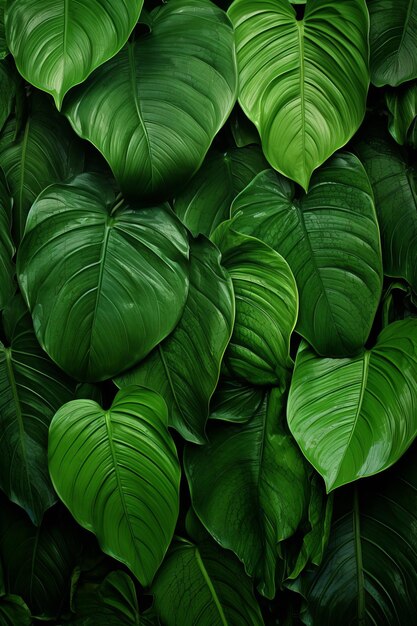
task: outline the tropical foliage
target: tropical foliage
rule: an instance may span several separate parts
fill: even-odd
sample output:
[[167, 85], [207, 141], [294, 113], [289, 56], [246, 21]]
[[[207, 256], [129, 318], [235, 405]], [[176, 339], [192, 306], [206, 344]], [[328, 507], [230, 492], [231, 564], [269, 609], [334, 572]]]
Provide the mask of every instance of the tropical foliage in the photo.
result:
[[417, 36], [417, 2], [409, 0], [0, 0], [0, 626], [300, 626], [406, 626], [414, 624], [417, 592]]

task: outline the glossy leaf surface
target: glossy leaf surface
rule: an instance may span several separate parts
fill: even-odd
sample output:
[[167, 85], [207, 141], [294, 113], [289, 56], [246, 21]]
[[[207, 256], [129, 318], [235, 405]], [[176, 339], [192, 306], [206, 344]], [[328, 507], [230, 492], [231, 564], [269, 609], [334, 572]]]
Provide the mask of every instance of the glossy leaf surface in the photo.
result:
[[0, 162], [14, 200], [13, 213], [13, 232], [16, 243], [20, 241], [23, 235], [28, 212], [37, 195], [52, 183], [63, 181], [82, 171], [83, 165], [83, 153], [79, 143], [65, 119], [61, 117], [42, 99], [32, 99], [32, 111], [24, 122], [22, 129], [18, 129], [16, 120], [12, 119], [7, 123], [0, 138]]
[[409, 319], [391, 324], [382, 331], [375, 346], [354, 358], [339, 359], [319, 358], [305, 342], [299, 347], [288, 402], [287, 414], [290, 429], [306, 457], [323, 477], [328, 491], [355, 480], [378, 473], [395, 463], [407, 449], [417, 433], [417, 319]]
[[182, 316], [173, 333], [136, 367], [116, 379], [116, 383], [122, 387], [131, 384], [142, 385], [162, 394], [168, 406], [170, 425], [176, 428], [185, 439], [201, 444], [205, 439], [205, 426], [209, 411], [209, 403], [218, 381], [222, 358], [232, 333], [235, 307], [232, 282], [226, 271], [220, 266], [220, 252], [210, 241], [202, 237], [192, 243], [190, 249], [190, 285], [187, 302]]
[[374, 132], [369, 134], [365, 140], [360, 142], [356, 149], [364, 165], [373, 188], [381, 237], [384, 271], [386, 275], [405, 279], [417, 293], [417, 248], [415, 244], [417, 236], [417, 176], [416, 169], [409, 164], [404, 153], [392, 140], [380, 133]]
[[398, 144], [403, 145], [409, 143], [417, 148], [417, 81], [400, 90], [392, 90], [386, 94], [386, 102], [390, 113], [389, 126], [389, 130], [392, 136]]
[[386, 85], [397, 86], [406, 81], [417, 78], [417, 5], [415, 0], [368, 0], [368, 7], [370, 14], [370, 57], [371, 77], [373, 84], [379, 87]]
[[259, 238], [281, 254], [288, 263], [296, 279], [300, 301], [297, 331], [309, 341], [320, 354], [343, 356], [357, 352], [367, 340], [378, 305], [382, 284], [382, 269], [379, 231], [373, 200], [372, 190], [363, 167], [357, 158], [348, 153], [340, 153], [319, 170], [312, 179], [309, 193], [297, 197], [293, 184], [271, 171], [261, 173], [237, 198], [232, 206], [233, 226], [235, 230]]
[[209, 443], [201, 447], [187, 446], [184, 461], [194, 509], [202, 522], [222, 547], [233, 550], [243, 563], [248, 574], [254, 577], [260, 592], [270, 599], [275, 596], [275, 572], [279, 542], [293, 534], [302, 518], [306, 504], [306, 471], [304, 462], [291, 437], [287, 434], [283, 422], [282, 394], [275, 388], [258, 411], [247, 424], [220, 424], [211, 428], [209, 432]]
[[[39, 527], [33, 526], [25, 514], [15, 506], [2, 500], [2, 510], [0, 518], [0, 554], [4, 567], [4, 579], [7, 592], [21, 596], [29, 607], [33, 615], [43, 618], [57, 617], [69, 597], [71, 573], [79, 557], [82, 546], [77, 528], [66, 516], [54, 510], [47, 514]], [[21, 626], [18, 621], [12, 626]]]
[[264, 152], [271, 165], [280, 172], [302, 185], [307, 191], [312, 172], [350, 139], [361, 123], [365, 112], [365, 105], [369, 82], [368, 65], [368, 15], [364, 0], [345, 0], [339, 3], [332, 0], [308, 0], [303, 20], [297, 20], [295, 10], [287, 0], [235, 0], [227, 12], [235, 28], [240, 90], [239, 101], [245, 113], [257, 127], [261, 137]]
[[33, 317], [38, 339], [48, 354], [68, 373], [81, 380], [95, 381], [107, 379], [134, 365], [173, 330], [181, 315], [188, 293], [188, 243], [185, 230], [175, 216], [165, 207], [153, 207], [138, 211], [117, 196], [111, 182], [98, 175], [83, 174], [64, 185], [51, 186], [37, 198], [29, 215], [25, 236], [18, 253], [18, 278]]
[[232, 337], [225, 356], [225, 363], [228, 371], [252, 384], [286, 386], [286, 382], [292, 363], [289, 352], [291, 334], [295, 327], [298, 311], [298, 296], [296, 283], [288, 264], [281, 255], [258, 239], [233, 231], [233, 223], [228, 222], [219, 226], [212, 238], [222, 251], [222, 263], [231, 276], [236, 300], [236, 318]]
[[118, 393], [110, 409], [106, 411], [92, 400], [75, 400], [61, 407], [51, 422], [49, 441], [49, 468], [55, 489], [78, 523], [96, 534], [102, 550], [127, 565], [144, 587], [150, 583], [164, 556], [173, 534], [178, 514], [180, 469], [175, 446], [167, 429], [167, 409], [162, 397], [150, 390], [129, 386]]
[[19, 71], [26, 80], [37, 87], [51, 94], [54, 98], [57, 108], [61, 108], [63, 98], [70, 88], [84, 81], [93, 70], [115, 55], [126, 42], [138, 19], [144, 0], [118, 0], [116, 4], [110, 0], [85, 0], [81, 3], [74, 0], [8, 0], [6, 15], [6, 30], [8, 43]]
[[181, 220], [195, 237], [200, 233], [210, 236], [215, 228], [223, 221], [230, 218], [230, 207], [233, 200], [251, 181], [260, 171], [267, 168], [267, 164], [259, 148], [255, 147], [247, 147], [245, 148], [233, 148], [223, 153], [217, 152], [211, 152], [197, 173], [191, 180], [185, 188], [175, 199], [174, 210]]
[[47, 356], [40, 347], [36, 339], [30, 316], [20, 297], [16, 295], [3, 312], [3, 324], [6, 344], [0, 343], [0, 426], [2, 434], [0, 441], [0, 486], [12, 501], [23, 507], [33, 522], [39, 525], [45, 512], [57, 499], [50, 480], [48, 471], [47, 452], [48, 428], [55, 411], [64, 403], [72, 399], [76, 386]]
[[197, 546], [185, 540], [180, 540], [175, 542], [157, 576], [152, 588], [155, 600], [155, 608], [166, 626], [263, 626], [263, 620], [257, 603], [253, 595], [251, 581], [245, 574], [241, 565], [231, 553], [224, 552], [213, 542], [204, 542]]
[[235, 101], [237, 84], [232, 26], [223, 11], [207, 0], [171, 0], [167, 4], [156, 8], [149, 16], [150, 32], [128, 43], [117, 56], [96, 71], [85, 84], [72, 93], [63, 109], [77, 133], [95, 145], [108, 161], [124, 192], [130, 195], [167, 197], [182, 186], [200, 166], [214, 137], [226, 120]]
[[402, 626], [415, 620], [414, 608], [417, 591], [417, 583], [415, 572], [417, 566], [416, 537], [417, 517], [417, 468], [414, 450], [401, 464], [377, 479], [361, 484], [356, 493], [348, 491], [340, 495], [339, 504], [332, 528], [329, 546], [321, 567], [317, 572], [311, 572], [296, 585], [308, 601], [309, 611], [314, 624], [337, 624], [341, 626], [356, 624], [387, 626]]

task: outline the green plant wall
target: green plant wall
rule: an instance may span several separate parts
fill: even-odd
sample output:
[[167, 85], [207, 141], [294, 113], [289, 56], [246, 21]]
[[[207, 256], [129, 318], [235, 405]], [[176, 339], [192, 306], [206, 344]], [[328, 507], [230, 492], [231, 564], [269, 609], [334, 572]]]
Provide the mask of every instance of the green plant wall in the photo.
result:
[[417, 111], [417, 3], [409, 0], [0, 0], [0, 626], [406, 626], [414, 624], [417, 592]]

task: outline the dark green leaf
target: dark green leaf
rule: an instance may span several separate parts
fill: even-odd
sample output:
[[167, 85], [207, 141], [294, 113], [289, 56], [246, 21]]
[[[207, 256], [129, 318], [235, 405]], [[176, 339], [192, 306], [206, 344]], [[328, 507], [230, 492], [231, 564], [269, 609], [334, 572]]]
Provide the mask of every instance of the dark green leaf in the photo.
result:
[[287, 0], [235, 0], [228, 12], [235, 29], [240, 88], [239, 102], [246, 114], [256, 126], [260, 134], [265, 155], [274, 168], [299, 183], [307, 190], [312, 172], [350, 139], [361, 123], [365, 113], [366, 98], [369, 84], [368, 61], [368, 14], [364, 0], [311, 0], [307, 2], [304, 18], [297, 21], [295, 10]]
[[[0, 61], [0, 131], [2, 130], [5, 123], [12, 112], [16, 94], [16, 79], [13, 66], [9, 59]], [[0, 46], [1, 48], [1, 41]]]
[[6, 0], [0, 0], [0, 60], [5, 58], [8, 53], [8, 49], [7, 47], [5, 35], [4, 16], [4, 12]]
[[291, 437], [287, 434], [283, 422], [283, 398], [281, 392], [274, 388], [267, 400], [247, 424], [218, 424], [209, 430], [210, 443], [199, 447], [187, 446], [184, 461], [194, 508], [200, 519], [216, 540], [225, 548], [233, 550], [242, 561], [248, 574], [255, 578], [260, 592], [270, 598], [275, 596], [275, 571], [278, 554], [278, 544], [295, 532], [303, 516], [306, 506], [307, 475], [304, 461]]
[[4, 595], [0, 597], [0, 622], [2, 626], [30, 626], [32, 623], [30, 612], [26, 604], [19, 596], [13, 595]]
[[397, 86], [406, 81], [417, 78], [417, 5], [415, 0], [368, 0], [368, 7], [370, 15], [370, 54], [371, 77], [373, 84], [379, 87], [386, 85]]
[[231, 276], [236, 300], [236, 318], [232, 337], [225, 355], [225, 363], [228, 371], [252, 384], [286, 386], [287, 379], [292, 363], [289, 353], [291, 335], [296, 324], [298, 311], [298, 293], [294, 277], [287, 262], [281, 255], [258, 239], [233, 231], [233, 222], [222, 223], [213, 235], [213, 239], [222, 252], [222, 263]]
[[12, 260], [15, 250], [11, 236], [11, 223], [12, 201], [2, 172], [0, 170], [0, 311], [4, 308], [10, 298], [13, 294], [15, 289], [13, 280], [15, 271]]
[[233, 148], [223, 153], [211, 151], [202, 166], [183, 191], [175, 199], [174, 210], [181, 220], [196, 237], [200, 233], [210, 236], [218, 224], [230, 218], [230, 207], [233, 200], [251, 181], [255, 175], [266, 168], [267, 164], [260, 150], [256, 147], [248, 148]]
[[417, 319], [410, 319], [392, 323], [381, 332], [375, 346], [356, 357], [341, 359], [319, 358], [304, 341], [298, 352], [288, 402], [287, 414], [289, 427], [307, 459], [323, 477], [328, 491], [363, 477], [370, 476], [387, 468], [397, 461], [407, 449], [417, 434]]
[[260, 144], [261, 142], [256, 126], [249, 120], [238, 105], [236, 105], [229, 119], [230, 121], [230, 125], [234, 140], [238, 147], [245, 147], [252, 144]]
[[349, 153], [341, 153], [334, 157], [313, 176], [309, 193], [297, 197], [293, 184], [271, 171], [261, 173], [237, 198], [232, 207], [233, 229], [259, 238], [276, 250], [286, 259], [296, 279], [300, 300], [300, 308], [297, 329], [322, 355], [342, 356], [357, 353], [367, 340], [379, 302], [382, 284], [382, 269], [379, 230], [374, 207], [372, 190], [363, 167], [357, 158]]
[[47, 458], [47, 444], [49, 424], [56, 410], [64, 403], [72, 399], [76, 385], [60, 371], [41, 349], [34, 334], [31, 318], [19, 296], [15, 296], [4, 310], [3, 316], [6, 344], [0, 344], [0, 426], [2, 433], [0, 441], [0, 486], [12, 501], [24, 508], [34, 524], [40, 524], [44, 513], [57, 499], [49, 478]]
[[230, 379], [223, 379], [220, 383], [212, 399], [211, 406], [210, 419], [222, 420], [232, 422], [245, 423], [258, 411], [265, 395], [265, 390], [258, 386], [251, 386], [242, 381]]
[[139, 197], [167, 196], [181, 188], [200, 166], [214, 137], [227, 118], [235, 101], [237, 86], [236, 68], [232, 27], [224, 12], [208, 0], [171, 0], [150, 13], [151, 31], [130, 42], [111, 60], [94, 72], [85, 84], [71, 94], [63, 110], [78, 134], [93, 143], [106, 158], [125, 193]]
[[110, 0], [88, 0], [81, 3], [72, 0], [8, 0], [6, 15], [6, 28], [9, 45], [19, 71], [26, 80], [41, 89], [53, 95], [56, 105], [60, 109], [65, 95], [71, 87], [83, 82], [93, 70], [115, 55], [126, 42], [138, 19], [144, 0], [119, 0], [115, 3]]
[[111, 182], [98, 175], [82, 174], [67, 184], [49, 186], [36, 200], [29, 215], [25, 235], [18, 254], [18, 279], [32, 314], [38, 339], [48, 354], [66, 371], [80, 380], [94, 381], [107, 379], [134, 365], [171, 332], [179, 320], [186, 301], [188, 289], [188, 243], [185, 230], [173, 213], [162, 206], [138, 210], [117, 197]]
[[109, 410], [104, 410], [93, 400], [75, 400], [64, 405], [56, 414], [51, 423], [49, 441], [49, 468], [55, 489], [78, 523], [96, 534], [102, 550], [127, 565], [143, 585], [149, 585], [162, 560], [173, 534], [178, 514], [180, 470], [175, 446], [167, 429], [167, 409], [162, 397], [150, 390], [134, 387], [128, 387], [119, 392]]
[[230, 552], [225, 552], [212, 542], [201, 543], [197, 546], [184, 540], [178, 540], [171, 548], [155, 580], [152, 590], [155, 597], [155, 607], [165, 626], [263, 626], [263, 620], [259, 608], [253, 595], [251, 581], [245, 574], [241, 565]]
[[130, 384], [142, 385], [162, 394], [169, 408], [169, 423], [177, 429], [185, 439], [201, 444], [205, 439], [205, 426], [209, 411], [209, 402], [218, 382], [222, 358], [232, 333], [234, 318], [234, 298], [232, 282], [226, 271], [220, 266], [220, 254], [217, 248], [203, 236], [191, 243], [190, 252], [190, 287], [187, 301], [182, 317], [172, 334], [135, 368], [115, 380], [120, 387]]
[[398, 144], [402, 145], [408, 143], [417, 148], [417, 82], [409, 84], [400, 90], [392, 90], [386, 93], [386, 102], [390, 113], [389, 124], [389, 131]]

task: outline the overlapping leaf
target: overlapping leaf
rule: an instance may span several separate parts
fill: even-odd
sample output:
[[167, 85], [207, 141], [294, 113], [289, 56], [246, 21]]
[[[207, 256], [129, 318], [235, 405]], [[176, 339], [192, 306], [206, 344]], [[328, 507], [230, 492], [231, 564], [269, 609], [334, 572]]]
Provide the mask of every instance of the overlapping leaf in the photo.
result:
[[220, 545], [233, 551], [243, 561], [247, 573], [255, 578], [260, 592], [269, 598], [275, 596], [275, 571], [278, 554], [278, 544], [295, 532], [302, 518], [306, 505], [307, 478], [305, 465], [292, 439], [287, 433], [283, 424], [282, 406], [283, 400], [281, 392], [274, 388], [255, 416], [246, 424], [220, 424], [211, 428], [209, 435], [210, 443], [203, 446], [187, 446], [184, 461], [194, 509], [203, 523]]
[[4, 308], [14, 291], [13, 279], [15, 270], [12, 260], [15, 250], [11, 236], [11, 221], [12, 201], [3, 175], [0, 170], [0, 311]]
[[8, 43], [20, 73], [28, 82], [53, 95], [56, 105], [60, 109], [65, 95], [71, 87], [84, 81], [94, 69], [115, 55], [126, 42], [138, 19], [144, 0], [118, 0], [117, 4], [109, 0], [87, 0], [81, 3], [73, 0], [9, 0], [6, 13], [6, 29]]
[[392, 136], [398, 144], [402, 145], [408, 143], [417, 148], [417, 82], [413, 82], [400, 90], [391, 90], [386, 95], [386, 101], [390, 113], [389, 130]]
[[38, 339], [48, 354], [67, 372], [78, 379], [91, 381], [107, 379], [134, 365], [172, 331], [181, 315], [188, 293], [188, 240], [184, 229], [174, 214], [162, 206], [137, 210], [118, 197], [111, 182], [99, 175], [82, 174], [67, 184], [51, 186], [38, 197], [29, 215], [25, 236], [18, 253], [18, 279], [32, 314]]
[[19, 296], [15, 296], [3, 312], [3, 325], [5, 332], [6, 345], [0, 344], [0, 426], [2, 434], [0, 441], [0, 486], [12, 501], [24, 508], [33, 522], [39, 525], [45, 510], [49, 508], [57, 499], [50, 480], [48, 471], [47, 454], [48, 427], [54, 414], [62, 404], [72, 399], [75, 389], [75, 384], [59, 370], [41, 349], [36, 339], [30, 316]]
[[203, 236], [191, 243], [190, 254], [190, 285], [188, 297], [183, 314], [173, 333], [136, 367], [116, 379], [116, 383], [120, 386], [136, 384], [155, 390], [163, 395], [169, 410], [169, 422], [188, 440], [201, 444], [205, 439], [205, 426], [209, 411], [209, 403], [218, 381], [221, 362], [232, 332], [234, 319], [234, 298], [232, 282], [226, 271], [220, 266], [220, 254], [217, 248]]
[[269, 245], [286, 259], [296, 279], [300, 300], [300, 306], [297, 329], [321, 354], [343, 356], [357, 352], [367, 340], [380, 298], [382, 283], [382, 269], [379, 230], [374, 207], [372, 190], [363, 167], [356, 157], [348, 153], [340, 153], [334, 157], [314, 175], [308, 194], [297, 197], [293, 184], [271, 171], [263, 172], [237, 197], [232, 206], [233, 226], [237, 231], [257, 237]]
[[410, 319], [392, 323], [382, 331], [375, 346], [354, 358], [332, 359], [318, 357], [306, 343], [302, 344], [298, 352], [287, 406], [288, 422], [291, 431], [306, 457], [323, 477], [328, 491], [355, 480], [378, 473], [395, 463], [409, 447], [417, 433], [417, 319]]
[[158, 573], [152, 588], [155, 599], [155, 608], [166, 626], [263, 626], [263, 620], [259, 608], [253, 595], [251, 581], [244, 573], [241, 565], [231, 553], [224, 552], [212, 542], [203, 542], [197, 546], [185, 540], [177, 540], [171, 548], [163, 565]]
[[265, 391], [262, 387], [249, 385], [242, 380], [224, 379], [220, 381], [212, 400], [210, 407], [211, 408], [210, 419], [216, 419], [231, 422], [247, 422], [259, 410], [265, 395]]
[[239, 101], [246, 114], [256, 125], [260, 134], [265, 155], [274, 168], [299, 183], [307, 190], [312, 172], [350, 139], [363, 120], [369, 82], [367, 37], [368, 31], [368, 14], [364, 0], [345, 0], [339, 3], [332, 0], [308, 0], [303, 19], [297, 21], [295, 10], [287, 0], [235, 0], [228, 12], [235, 29], [240, 88]]
[[[0, 61], [0, 131], [1, 131], [7, 119], [10, 115], [12, 111], [16, 93], [16, 79], [12, 64], [8, 59], [6, 60]], [[0, 46], [1, 48], [1, 41]]]
[[224, 12], [208, 0], [171, 0], [152, 11], [147, 21], [150, 32], [131, 41], [110, 61], [95, 71], [85, 84], [72, 93], [65, 105], [64, 111], [77, 133], [94, 144], [106, 158], [125, 193], [135, 196], [151, 196], [166, 197], [181, 188], [200, 166], [215, 135], [226, 120], [235, 101], [237, 85], [236, 67], [232, 26]]
[[218, 224], [230, 218], [230, 207], [233, 200], [251, 181], [255, 175], [268, 166], [259, 148], [254, 147], [234, 148], [222, 153], [212, 151], [208, 156], [202, 166], [183, 191], [175, 199], [174, 209], [176, 213], [191, 232], [196, 236], [201, 233], [210, 236]]
[[78, 523], [96, 534], [102, 550], [127, 565], [143, 585], [148, 585], [162, 561], [173, 534], [178, 514], [180, 469], [174, 443], [167, 429], [167, 409], [162, 397], [152, 391], [136, 387], [128, 387], [119, 391], [108, 412], [92, 400], [74, 400], [61, 407], [52, 420], [49, 438], [49, 468], [55, 489]]
[[417, 5], [415, 0], [368, 0], [368, 7], [370, 15], [370, 62], [372, 82], [378, 87], [386, 85], [397, 86], [406, 81], [417, 78]]

